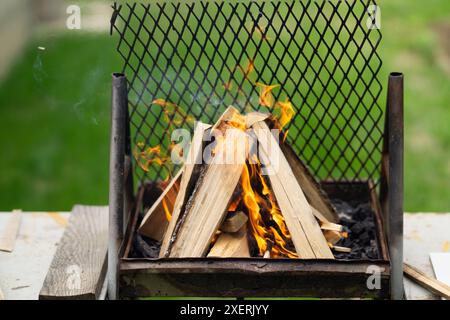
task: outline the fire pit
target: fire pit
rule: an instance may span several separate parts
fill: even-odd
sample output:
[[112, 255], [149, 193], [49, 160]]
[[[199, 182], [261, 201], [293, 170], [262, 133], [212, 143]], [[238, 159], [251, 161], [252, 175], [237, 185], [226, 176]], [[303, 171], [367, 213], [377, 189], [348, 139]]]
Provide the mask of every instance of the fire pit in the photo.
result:
[[[376, 5], [371, 1], [337, 2], [329, 1], [230, 1], [186, 2], [168, 1], [160, 3], [115, 5], [111, 23], [119, 38], [117, 50], [124, 60], [123, 73], [113, 75], [113, 91], [110, 181], [110, 210], [109, 293], [111, 298], [150, 296], [286, 296], [400, 298], [402, 294], [402, 175], [403, 85], [402, 74], [390, 74], [384, 132], [382, 126], [383, 113], [379, 103], [382, 88], [378, 77], [381, 61], [376, 51], [381, 37], [379, 30], [366, 23], [368, 6]], [[216, 164], [217, 155], [230, 153], [225, 144], [214, 147], [212, 161], [207, 165], [173, 164], [168, 157], [175, 147], [170, 137], [174, 129], [184, 128], [193, 133], [191, 149], [183, 155], [191, 156], [194, 149], [204, 155], [204, 137], [226, 128], [253, 132], [259, 146], [272, 141], [271, 129], [281, 129], [280, 142], [272, 143], [279, 151], [282, 169], [264, 178], [258, 172], [273, 165], [274, 158], [265, 150], [252, 166], [250, 156], [243, 156], [243, 162], [232, 166]], [[224, 134], [224, 141], [243, 142], [239, 134]], [[368, 285], [369, 276], [378, 276], [377, 285]]]

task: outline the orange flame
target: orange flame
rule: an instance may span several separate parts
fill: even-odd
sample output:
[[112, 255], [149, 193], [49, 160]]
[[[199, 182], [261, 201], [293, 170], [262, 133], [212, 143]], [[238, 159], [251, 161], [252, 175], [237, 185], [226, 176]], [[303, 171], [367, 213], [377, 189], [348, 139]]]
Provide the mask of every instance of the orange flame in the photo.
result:
[[[284, 257], [295, 258], [299, 256], [296, 253], [290, 250], [287, 245], [291, 238], [280, 210], [277, 205], [275, 198], [261, 173], [261, 167], [259, 161], [254, 164], [245, 164], [241, 179], [242, 193], [242, 200], [248, 213], [250, 224], [250, 231], [258, 247], [259, 255], [262, 256], [269, 250], [271, 257]], [[268, 214], [269, 225], [267, 225], [262, 215], [262, 211]], [[263, 189], [260, 191], [256, 190], [255, 185], [260, 185]]]
[[287, 99], [283, 102], [279, 101], [276, 103], [276, 107], [278, 107], [280, 113], [278, 121], [279, 121], [281, 131], [288, 123], [289, 123], [295, 114], [295, 112], [292, 103], [288, 100], [290, 99]]
[[146, 172], [148, 172], [151, 166], [154, 165], [163, 166], [169, 169], [167, 166], [170, 160], [170, 157], [161, 155], [161, 146], [159, 145], [152, 147], [148, 147], [144, 149], [144, 142], [139, 142], [133, 151], [133, 155], [139, 167]]
[[267, 85], [257, 82], [256, 85], [260, 87], [260, 91], [259, 102], [260, 105], [268, 107], [272, 107], [274, 103], [274, 99], [272, 94], [272, 90], [280, 86], [278, 85]]
[[152, 103], [157, 105], [163, 107], [163, 111], [167, 122], [172, 129], [173, 125], [178, 127], [185, 123], [191, 123], [191, 124], [195, 122], [195, 118], [191, 115], [187, 115], [185, 111], [180, 107], [176, 104], [159, 98], [152, 101]]

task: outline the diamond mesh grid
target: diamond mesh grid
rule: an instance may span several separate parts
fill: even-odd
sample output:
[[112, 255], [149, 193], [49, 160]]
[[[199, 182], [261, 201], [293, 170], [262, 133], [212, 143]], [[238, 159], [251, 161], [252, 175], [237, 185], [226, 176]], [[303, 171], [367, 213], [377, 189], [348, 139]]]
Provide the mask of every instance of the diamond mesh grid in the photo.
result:
[[[335, 181], [350, 181], [354, 179], [378, 179], [381, 155], [383, 112], [378, 103], [382, 87], [378, 77], [382, 62], [377, 52], [381, 37], [379, 29], [368, 28], [368, 7], [376, 4], [371, 0], [320, 0], [316, 1], [286, 0], [220, 1], [148, 1], [140, 3], [115, 3], [111, 25], [118, 38], [117, 51], [123, 59], [123, 70], [129, 81], [129, 107], [131, 134], [133, 149], [161, 145], [162, 152], [170, 153], [170, 131], [175, 127], [193, 128], [192, 118], [213, 124], [229, 104], [243, 111], [259, 110], [270, 111], [258, 104], [259, 90], [257, 83], [281, 85], [273, 91], [274, 99], [291, 101], [297, 112], [288, 126], [288, 142], [319, 178]], [[138, 166], [133, 166], [138, 180], [164, 178], [168, 170], [155, 164], [147, 173]], [[163, 107], [152, 102], [157, 98], [171, 103]]]

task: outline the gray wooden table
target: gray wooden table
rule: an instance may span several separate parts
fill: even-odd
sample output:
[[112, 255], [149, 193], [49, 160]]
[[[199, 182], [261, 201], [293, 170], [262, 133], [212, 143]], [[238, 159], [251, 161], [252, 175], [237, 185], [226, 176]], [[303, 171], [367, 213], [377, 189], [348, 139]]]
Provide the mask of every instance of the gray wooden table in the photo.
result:
[[[12, 253], [0, 252], [0, 286], [6, 299], [37, 299], [51, 261], [68, 220], [70, 212], [24, 212], [21, 226], [15, 249]], [[429, 252], [440, 252], [448, 250], [450, 239], [450, 214], [420, 213], [416, 214], [405, 214], [405, 232], [404, 243], [405, 261], [421, 269], [430, 276], [434, 276], [429, 258]], [[438, 299], [436, 297], [416, 285], [405, 279], [405, 291], [408, 299]], [[0, 233], [3, 228], [8, 217], [8, 213], [0, 212]]]

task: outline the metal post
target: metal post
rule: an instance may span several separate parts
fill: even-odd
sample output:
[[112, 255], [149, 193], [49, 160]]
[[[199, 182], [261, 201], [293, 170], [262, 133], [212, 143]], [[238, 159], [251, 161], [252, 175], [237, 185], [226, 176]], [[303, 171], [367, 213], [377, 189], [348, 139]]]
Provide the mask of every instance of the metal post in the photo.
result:
[[118, 282], [119, 250], [123, 237], [124, 194], [124, 176], [125, 154], [125, 139], [127, 107], [127, 84], [126, 77], [122, 74], [115, 74], [112, 77], [112, 98], [110, 150], [110, 165], [109, 196], [109, 236], [108, 259], [108, 297], [112, 300], [118, 299]]
[[391, 73], [389, 77], [387, 102], [389, 117], [388, 121], [389, 133], [388, 137], [389, 149], [389, 169], [388, 206], [388, 222], [389, 226], [388, 231], [389, 247], [391, 263], [391, 299], [403, 299], [404, 290], [403, 289], [403, 190], [403, 163], [404, 144], [403, 129], [403, 111], [404, 107], [403, 100], [403, 73]]

